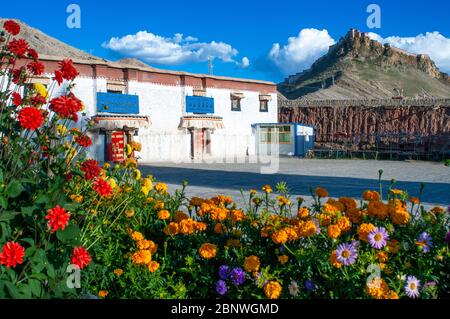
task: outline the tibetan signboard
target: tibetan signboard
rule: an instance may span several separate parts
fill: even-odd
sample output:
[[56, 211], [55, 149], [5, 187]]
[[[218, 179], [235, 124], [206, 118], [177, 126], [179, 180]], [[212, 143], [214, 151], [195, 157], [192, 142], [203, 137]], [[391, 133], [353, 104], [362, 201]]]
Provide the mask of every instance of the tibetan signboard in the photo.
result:
[[106, 93], [98, 92], [97, 95], [97, 107], [99, 113], [105, 113], [128, 114], [139, 114], [139, 98], [137, 95], [133, 95], [113, 93]]

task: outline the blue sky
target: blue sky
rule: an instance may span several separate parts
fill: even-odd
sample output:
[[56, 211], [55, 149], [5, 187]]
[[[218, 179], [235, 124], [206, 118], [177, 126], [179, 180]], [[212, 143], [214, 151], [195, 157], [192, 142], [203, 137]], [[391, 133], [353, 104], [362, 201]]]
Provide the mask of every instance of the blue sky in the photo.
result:
[[[18, 18], [48, 34], [78, 48], [110, 60], [116, 60], [124, 56], [135, 56], [156, 67], [200, 73], [207, 73], [206, 55], [214, 56], [214, 74], [220, 75], [260, 79], [278, 82], [286, 76], [308, 67], [316, 58], [325, 53], [328, 46], [338, 40], [351, 28], [377, 33], [373, 37], [411, 51], [430, 54], [442, 70], [450, 72], [450, 2], [446, 0], [411, 1], [393, 0], [349, 0], [341, 1], [323, 0], [319, 1], [285, 0], [272, 1], [240, 0], [214, 1], [198, 0], [144, 1], [140, 0], [114, 1], [61, 0], [55, 1], [42, 0], [38, 1], [25, 1], [26, 5], [16, 6], [13, 1], [2, 6], [1, 16]], [[81, 29], [69, 29], [66, 25], [68, 4], [78, 4], [81, 9]], [[369, 15], [366, 10], [370, 3], [378, 4], [381, 9], [381, 29], [369, 29], [366, 22]]]

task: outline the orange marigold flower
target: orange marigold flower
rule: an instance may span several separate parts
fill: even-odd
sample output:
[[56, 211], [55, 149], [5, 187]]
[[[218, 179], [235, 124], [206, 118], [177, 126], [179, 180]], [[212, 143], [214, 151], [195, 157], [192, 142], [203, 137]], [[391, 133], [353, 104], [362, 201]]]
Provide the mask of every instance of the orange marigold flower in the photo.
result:
[[18, 118], [20, 126], [24, 129], [28, 129], [32, 131], [34, 131], [41, 127], [44, 121], [44, 118], [41, 112], [37, 109], [33, 107], [26, 107], [21, 110], [20, 110], [18, 114]]
[[298, 224], [297, 229], [298, 236], [303, 238], [304, 237], [308, 237], [316, 234], [317, 230], [317, 226], [312, 220], [304, 222], [303, 221]]
[[0, 253], [0, 265], [4, 265], [8, 268], [14, 268], [18, 265], [22, 264], [25, 253], [25, 249], [19, 244], [15, 242], [7, 242], [3, 247], [1, 252]]
[[75, 247], [73, 251], [73, 253], [70, 260], [72, 264], [77, 266], [81, 269], [82, 269], [87, 266], [90, 262], [91, 261], [91, 257], [87, 250], [82, 247]]
[[327, 201], [323, 206], [322, 211], [328, 213], [344, 212], [345, 210], [345, 205], [339, 201], [334, 200], [334, 199], [331, 198], [327, 200]]
[[109, 294], [109, 292], [105, 290], [101, 290], [100, 292], [99, 290], [98, 296], [103, 299], [107, 297]]
[[337, 225], [340, 229], [342, 233], [346, 233], [350, 231], [351, 229], [351, 223], [348, 217], [342, 217], [338, 219]]
[[163, 194], [167, 193], [168, 188], [166, 184], [164, 183], [160, 183], [160, 182], [156, 184], [154, 188], [158, 193]]
[[164, 228], [164, 231], [165, 235], [170, 236], [168, 235], [174, 236], [178, 234], [179, 232], [179, 224], [174, 222], [172, 222]]
[[358, 224], [362, 223], [363, 218], [365, 214], [365, 212], [360, 210], [357, 208], [353, 209], [349, 209], [347, 212], [347, 216], [352, 223]]
[[390, 192], [391, 193], [396, 196], [399, 196], [404, 194], [404, 191], [397, 189], [391, 189]]
[[170, 212], [166, 210], [162, 210], [158, 212], [158, 219], [162, 220], [166, 220], [170, 219]]
[[151, 261], [152, 257], [150, 250], [139, 250], [139, 251], [133, 254], [131, 258], [132, 258], [132, 262], [137, 265], [146, 265]]
[[194, 221], [194, 230], [197, 231], [202, 232], [200, 231], [205, 231], [207, 228], [207, 224], [203, 222], [200, 222]]
[[121, 269], [119, 268], [114, 270], [114, 274], [119, 277], [123, 275], [124, 271]]
[[210, 212], [211, 219], [215, 221], [223, 221], [228, 218], [229, 212], [225, 207], [224, 207], [214, 207]]
[[316, 196], [323, 198], [328, 197], [329, 195], [328, 191], [326, 189], [319, 187], [317, 187], [315, 191]]
[[217, 223], [214, 228], [214, 232], [217, 234], [223, 234], [227, 232], [227, 228], [222, 224], [221, 223]]
[[194, 206], [198, 207], [202, 205], [204, 201], [204, 199], [197, 197], [192, 197], [189, 203], [189, 206]]
[[300, 208], [299, 207], [297, 214], [298, 218], [302, 219], [306, 219], [310, 216], [310, 212], [308, 208], [304, 207]]
[[403, 205], [397, 205], [393, 206], [392, 204], [389, 204], [388, 209], [390, 217], [391, 220], [393, 224], [398, 225], [407, 225], [410, 219], [410, 215], [405, 206]]
[[67, 225], [68, 225], [71, 214], [64, 209], [57, 205], [55, 208], [48, 210], [48, 214], [46, 215], [45, 219], [48, 220], [48, 225], [50, 228], [52, 233], [53, 233], [59, 230], [59, 229], [64, 230]]
[[386, 263], [388, 260], [388, 255], [384, 252], [381, 251], [377, 253], [377, 258], [380, 263]]
[[363, 241], [367, 242], [369, 241], [368, 236], [370, 232], [376, 228], [373, 224], [369, 223], [364, 223], [366, 224], [361, 224], [359, 228], [358, 229], [358, 235], [360, 240]]
[[375, 217], [381, 220], [384, 220], [388, 215], [388, 206], [383, 203], [384, 202], [378, 201], [370, 201], [368, 205], [367, 212], [368, 210], [368, 215], [371, 216]]
[[411, 197], [410, 200], [412, 204], [416, 205], [420, 204], [420, 199], [416, 197]]
[[217, 246], [213, 244], [208, 243], [204, 243], [199, 249], [199, 253], [202, 258], [207, 259], [211, 259], [217, 256]]
[[155, 261], [152, 261], [148, 263], [147, 267], [150, 272], [153, 273], [157, 271], [159, 269], [160, 265], [159, 263]]
[[130, 235], [130, 236], [132, 240], [137, 242], [140, 241], [144, 240], [144, 238], [143, 234], [137, 231], [132, 231]]
[[272, 241], [276, 244], [285, 244], [288, 240], [289, 239], [288, 234], [284, 229], [277, 231], [273, 233], [271, 237]]
[[253, 256], [246, 257], [244, 261], [244, 267], [245, 271], [250, 272], [256, 272], [259, 270], [260, 266], [260, 260], [257, 256], [251, 255]]
[[376, 277], [377, 278], [373, 278], [372, 282], [366, 284], [366, 291], [369, 296], [375, 299], [384, 299], [384, 296], [389, 292], [389, 288], [387, 284], [382, 278]]
[[245, 213], [241, 210], [233, 210], [231, 213], [231, 218], [234, 223], [238, 222], [242, 222], [245, 218]]
[[332, 216], [331, 216], [328, 214], [319, 214], [318, 217], [318, 219], [320, 223], [320, 225], [326, 227], [330, 225], [332, 221]]
[[283, 265], [287, 263], [289, 261], [289, 257], [286, 255], [280, 255], [282, 256], [278, 256], [278, 262]]
[[327, 230], [327, 233], [329, 237], [333, 239], [337, 239], [341, 234], [341, 230], [338, 225], [330, 225]]
[[381, 198], [380, 194], [376, 191], [368, 190], [364, 192], [362, 196], [364, 200], [369, 201], [379, 201]]
[[272, 193], [273, 190], [272, 189], [270, 185], [265, 185], [262, 187], [262, 191], [263, 191], [268, 194]]
[[194, 233], [195, 231], [195, 221], [191, 219], [184, 219], [186, 220], [182, 220], [179, 224], [179, 233], [186, 235], [189, 235]]
[[348, 212], [349, 210], [356, 209], [357, 207], [357, 203], [354, 199], [346, 197], [340, 197], [338, 201], [343, 204], [345, 208], [345, 212]]
[[274, 281], [270, 281], [264, 285], [264, 292], [267, 298], [272, 299], [277, 299], [281, 296], [282, 288], [282, 287], [278, 282]]
[[340, 268], [342, 267], [342, 263], [340, 263], [337, 259], [337, 254], [335, 249], [331, 254], [330, 258], [330, 262], [332, 266], [336, 268]]
[[179, 211], [175, 213], [174, 218], [175, 222], [179, 223], [180, 222], [185, 219], [188, 219], [189, 217], [186, 213]]
[[435, 206], [432, 210], [431, 208], [431, 212], [435, 214], [436, 215], [440, 215], [444, 214], [444, 209], [441, 207], [436, 206], [436, 208]]

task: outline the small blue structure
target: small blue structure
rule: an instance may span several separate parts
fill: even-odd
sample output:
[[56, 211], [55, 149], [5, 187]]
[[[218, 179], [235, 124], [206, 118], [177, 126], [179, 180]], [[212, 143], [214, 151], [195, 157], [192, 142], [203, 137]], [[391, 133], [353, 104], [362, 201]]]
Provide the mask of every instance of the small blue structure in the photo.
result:
[[137, 95], [133, 95], [113, 93], [109, 93], [97, 92], [97, 109], [98, 113], [105, 113], [128, 114], [139, 114], [139, 98]]
[[252, 126], [255, 137], [256, 153], [260, 155], [274, 155], [274, 154], [303, 157], [307, 155], [308, 151], [314, 149], [314, 127], [296, 123], [257, 123]]
[[190, 113], [199, 114], [214, 114], [214, 98], [198, 96], [186, 96], [186, 112]]

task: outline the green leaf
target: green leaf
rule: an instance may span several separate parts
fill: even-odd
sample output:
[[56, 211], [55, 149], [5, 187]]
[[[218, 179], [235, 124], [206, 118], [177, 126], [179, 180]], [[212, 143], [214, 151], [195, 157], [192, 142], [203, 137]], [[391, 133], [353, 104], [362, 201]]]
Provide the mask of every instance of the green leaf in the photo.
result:
[[28, 281], [31, 292], [35, 297], [39, 297], [41, 295], [42, 289], [41, 284], [38, 280], [34, 279], [31, 279]]
[[3, 169], [0, 168], [0, 182], [1, 184], [4, 180], [4, 176]]
[[42, 193], [38, 195], [35, 201], [36, 204], [44, 204], [49, 202], [50, 200], [50, 195]]
[[61, 241], [67, 241], [75, 239], [78, 235], [79, 235], [80, 231], [79, 227], [77, 225], [71, 224], [64, 229], [64, 231], [59, 230], [57, 233], [57, 238]]
[[10, 282], [5, 282], [5, 284], [9, 293], [11, 297], [11, 298], [16, 299], [22, 299], [22, 297], [19, 293], [16, 287]]
[[56, 277], [56, 273], [54, 268], [52, 264], [48, 263], [47, 263], [46, 267], [48, 276], [51, 279], [55, 279]]
[[24, 188], [21, 183], [21, 182], [17, 180], [14, 180], [10, 182], [7, 187], [6, 190], [7, 195], [11, 198], [15, 198], [17, 197], [23, 192]]
[[42, 281], [47, 280], [47, 276], [44, 274], [40, 272], [36, 272], [38, 273], [33, 273], [30, 277], [34, 279], [36, 279]]
[[0, 196], [0, 207], [5, 208], [3, 209], [7, 209], [8, 205], [8, 201], [7, 200], [4, 196]]
[[33, 206], [31, 207], [23, 207], [21, 208], [21, 212], [26, 216], [32, 216], [32, 214], [37, 208], [37, 206]]
[[1, 214], [0, 215], [0, 222], [7, 221], [9, 221], [13, 219], [19, 214], [21, 213], [15, 212], [6, 212]]

